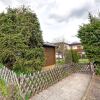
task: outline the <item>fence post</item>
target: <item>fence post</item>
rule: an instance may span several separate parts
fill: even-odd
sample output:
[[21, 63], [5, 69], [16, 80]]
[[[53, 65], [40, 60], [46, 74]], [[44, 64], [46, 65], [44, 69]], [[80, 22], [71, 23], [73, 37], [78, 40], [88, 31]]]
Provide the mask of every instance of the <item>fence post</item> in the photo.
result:
[[94, 67], [93, 63], [90, 63], [90, 69], [93, 74], [95, 74]]

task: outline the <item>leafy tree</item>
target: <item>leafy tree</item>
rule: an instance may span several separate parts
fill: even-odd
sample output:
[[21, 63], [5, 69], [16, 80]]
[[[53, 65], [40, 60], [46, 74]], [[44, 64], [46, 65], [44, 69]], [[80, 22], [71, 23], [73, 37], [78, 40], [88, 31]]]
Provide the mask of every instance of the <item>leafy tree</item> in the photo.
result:
[[80, 37], [81, 42], [84, 47], [84, 49], [88, 58], [90, 59], [90, 61], [94, 62], [98, 62], [100, 65], [100, 17], [93, 17], [90, 13], [89, 16], [89, 21], [91, 21], [87, 24], [82, 25], [79, 30], [78, 35], [79, 39]]
[[4, 13], [4, 12], [0, 14], [0, 62], [4, 64], [6, 66], [12, 69], [19, 71], [28, 72], [32, 72], [34, 70], [40, 70], [41, 68], [44, 64], [44, 52], [42, 47], [43, 45], [42, 33], [40, 29], [40, 25], [37, 17], [35, 13], [30, 10], [29, 8], [21, 7], [19, 8], [14, 8], [16, 9], [8, 8], [6, 13]]

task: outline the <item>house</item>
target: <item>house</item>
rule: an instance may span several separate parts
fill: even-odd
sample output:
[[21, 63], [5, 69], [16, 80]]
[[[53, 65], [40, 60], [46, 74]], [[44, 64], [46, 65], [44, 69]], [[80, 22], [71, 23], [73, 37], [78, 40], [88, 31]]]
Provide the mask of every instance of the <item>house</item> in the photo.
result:
[[60, 59], [58, 58], [63, 59], [64, 58], [66, 50], [69, 50], [70, 49], [70, 45], [68, 43], [62, 42], [56, 42], [58, 43], [53, 43], [57, 46], [56, 51], [56, 58], [57, 58]]
[[45, 66], [49, 66], [57, 64], [56, 63], [56, 59], [55, 54], [56, 56], [55, 52], [56, 54], [56, 45], [55, 45], [51, 43], [45, 42], [43, 45], [45, 53]]
[[77, 51], [78, 54], [80, 54], [81, 58], [84, 54], [85, 56], [85, 52], [81, 43], [71, 43], [70, 45], [70, 49]]
[[45, 53], [45, 66], [49, 66], [57, 64], [56, 63], [56, 58], [58, 58], [63, 59], [65, 54], [66, 50], [72, 50], [70, 49], [77, 51], [77, 53], [79, 53], [81, 57], [84, 55], [85, 55], [85, 53], [83, 49], [83, 45], [82, 47], [81, 43], [72, 43], [70, 44], [62, 42], [57, 43], [53, 43], [45, 42], [43, 45]]
[[77, 51], [78, 54], [80, 54], [81, 58], [84, 54], [85, 56], [85, 53], [83, 49], [83, 45], [82, 47], [81, 43], [75, 43], [77, 42], [69, 44], [64, 42], [58, 42], [54, 44], [57, 45], [58, 48], [56, 48], [56, 58], [58, 58], [63, 59], [65, 54], [66, 50], [72, 50], [70, 49]]

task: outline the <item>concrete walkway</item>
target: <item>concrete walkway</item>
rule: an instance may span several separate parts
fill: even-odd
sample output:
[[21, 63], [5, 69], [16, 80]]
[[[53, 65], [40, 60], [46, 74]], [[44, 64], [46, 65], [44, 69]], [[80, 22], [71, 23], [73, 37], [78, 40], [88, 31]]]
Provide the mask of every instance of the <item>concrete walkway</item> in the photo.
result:
[[95, 76], [93, 78], [90, 86], [85, 100], [100, 100], [100, 76], [93, 75]]
[[80, 73], [76, 73], [74, 74], [73, 74], [67, 77], [61, 81], [56, 84], [55, 84], [47, 89], [38, 94], [37, 94], [29, 100], [81, 100], [84, 95], [85, 92], [91, 79], [91, 75], [89, 74]]

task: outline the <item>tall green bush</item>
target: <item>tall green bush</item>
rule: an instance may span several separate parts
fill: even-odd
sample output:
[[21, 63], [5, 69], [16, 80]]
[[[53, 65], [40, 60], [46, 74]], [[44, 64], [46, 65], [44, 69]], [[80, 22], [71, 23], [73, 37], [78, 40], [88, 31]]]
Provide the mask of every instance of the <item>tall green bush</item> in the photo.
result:
[[72, 50], [66, 50], [65, 57], [65, 63], [78, 63], [80, 56], [77, 52], [78, 51]]
[[72, 54], [72, 62], [76, 63], [80, 62], [79, 61], [80, 56], [77, 51], [73, 50], [71, 50]]
[[72, 63], [72, 55], [71, 50], [66, 50], [65, 55], [65, 62], [66, 64], [71, 63]]
[[84, 49], [86, 53], [87, 56], [91, 62], [95, 62], [96, 65], [96, 63], [100, 65], [100, 16], [96, 17], [93, 17], [90, 13], [89, 15], [89, 23], [87, 24], [85, 24], [81, 26], [80, 27], [78, 34], [79, 39], [80, 37], [81, 42], [84, 47]]
[[34, 70], [41, 70], [41, 68], [44, 64], [44, 57], [43, 44], [42, 33], [40, 29], [40, 25], [37, 17], [35, 13], [30, 10], [29, 8], [21, 7], [19, 8], [14, 8], [16, 9], [8, 8], [6, 13], [1, 13], [0, 16], [0, 63], [2, 63], [7, 67], [14, 70], [18, 71], [27, 72], [32, 72]]
[[96, 64], [96, 70], [95, 70], [97, 75], [98, 73], [100, 76], [100, 16], [96, 17], [95, 17], [90, 14], [89, 15], [89, 23], [87, 24], [82, 25], [79, 30], [78, 36], [80, 39], [84, 47], [84, 49], [88, 58], [89, 58], [89, 60], [95, 64]]

